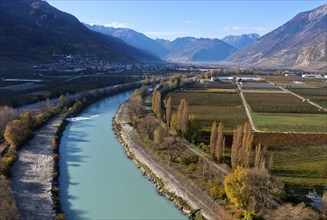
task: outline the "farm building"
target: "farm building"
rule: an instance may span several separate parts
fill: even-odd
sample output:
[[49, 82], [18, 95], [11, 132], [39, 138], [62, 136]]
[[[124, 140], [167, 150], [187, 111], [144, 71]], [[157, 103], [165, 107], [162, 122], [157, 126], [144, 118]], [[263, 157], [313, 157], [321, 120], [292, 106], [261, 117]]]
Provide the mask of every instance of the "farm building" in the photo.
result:
[[303, 74], [302, 77], [305, 78], [323, 78], [323, 76], [319, 74]]

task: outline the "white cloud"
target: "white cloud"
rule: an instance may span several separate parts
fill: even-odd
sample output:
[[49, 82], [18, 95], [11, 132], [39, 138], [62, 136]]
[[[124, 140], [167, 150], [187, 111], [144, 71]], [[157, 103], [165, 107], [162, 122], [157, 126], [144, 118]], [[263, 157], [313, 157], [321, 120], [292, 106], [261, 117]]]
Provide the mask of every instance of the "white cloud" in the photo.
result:
[[242, 30], [257, 31], [267, 31], [271, 29], [272, 28], [262, 27], [247, 27], [243, 26], [243, 27], [238, 26], [234, 26], [232, 27], [224, 27], [223, 30], [228, 31], [237, 31]]
[[163, 32], [151, 31], [147, 31], [143, 33], [146, 35], [159, 36], [165, 36], [176, 35], [187, 34], [184, 32], [173, 31], [171, 32]]
[[104, 24], [105, 27], [109, 27], [120, 28], [129, 28], [131, 27], [130, 24], [126, 23], [116, 22], [112, 22], [108, 24]]
[[188, 24], [194, 24], [196, 22], [191, 20], [187, 20], [183, 23]]
[[99, 25], [107, 27], [122, 28], [131, 28], [131, 25], [127, 23], [117, 22], [113, 22], [106, 24], [100, 23], [102, 22], [95, 21], [90, 23], [91, 27], [93, 25]]

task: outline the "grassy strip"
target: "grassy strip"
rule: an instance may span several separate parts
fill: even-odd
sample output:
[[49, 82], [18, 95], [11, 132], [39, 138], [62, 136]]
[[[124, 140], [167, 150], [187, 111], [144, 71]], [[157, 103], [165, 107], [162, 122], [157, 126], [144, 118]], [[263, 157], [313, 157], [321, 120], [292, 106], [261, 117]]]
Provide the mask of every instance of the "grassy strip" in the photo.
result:
[[251, 112], [252, 118], [254, 122], [255, 126], [259, 130], [273, 132], [327, 132], [327, 123], [326, 125], [327, 118], [327, 114], [309, 114], [275, 113], [259, 113]]

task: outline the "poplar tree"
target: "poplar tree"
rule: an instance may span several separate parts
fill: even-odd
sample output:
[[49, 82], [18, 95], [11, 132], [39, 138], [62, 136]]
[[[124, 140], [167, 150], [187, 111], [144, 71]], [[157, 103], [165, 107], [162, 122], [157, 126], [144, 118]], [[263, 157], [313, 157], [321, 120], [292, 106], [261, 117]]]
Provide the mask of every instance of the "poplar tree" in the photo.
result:
[[225, 145], [224, 147], [225, 141], [225, 139], [223, 133], [223, 125], [220, 121], [217, 132], [217, 139], [215, 147], [215, 156], [218, 162], [220, 162], [222, 155], [224, 151]]
[[213, 158], [214, 156], [215, 149], [217, 138], [217, 128], [216, 121], [214, 121], [212, 125], [210, 139], [210, 145], [209, 143], [210, 149], [210, 153]]
[[167, 99], [166, 104], [166, 121], [168, 126], [170, 127], [171, 118], [172, 114], [171, 109], [172, 108], [171, 103], [171, 96]]
[[161, 95], [159, 91], [156, 90], [158, 89], [154, 89], [152, 96], [152, 109], [154, 113], [155, 113], [158, 118], [160, 118], [161, 114]]
[[250, 155], [252, 147], [253, 137], [253, 136], [250, 125], [247, 122], [246, 124], [238, 126], [236, 130], [234, 130], [232, 147], [231, 152], [231, 157], [232, 167], [235, 168], [238, 166], [242, 166], [246, 168], [250, 166]]
[[[264, 170], [266, 167], [266, 159], [267, 147], [262, 147], [260, 143], [256, 146], [255, 150], [255, 154], [254, 167], [260, 169]], [[273, 158], [269, 158], [270, 160]]]
[[242, 143], [242, 147], [241, 165], [246, 168], [249, 168], [250, 166], [250, 156], [252, 148], [253, 136], [250, 125], [251, 124], [247, 123], [243, 125], [243, 132]]
[[184, 99], [182, 99], [178, 107], [177, 114], [177, 129], [179, 129], [183, 135], [185, 134], [187, 130], [188, 116], [189, 112], [188, 111], [188, 104], [186, 100]]
[[239, 157], [240, 157], [239, 153], [241, 146], [241, 142], [242, 126], [238, 126], [237, 129], [234, 130], [233, 135], [233, 140], [231, 150], [231, 164], [234, 169], [239, 165]]

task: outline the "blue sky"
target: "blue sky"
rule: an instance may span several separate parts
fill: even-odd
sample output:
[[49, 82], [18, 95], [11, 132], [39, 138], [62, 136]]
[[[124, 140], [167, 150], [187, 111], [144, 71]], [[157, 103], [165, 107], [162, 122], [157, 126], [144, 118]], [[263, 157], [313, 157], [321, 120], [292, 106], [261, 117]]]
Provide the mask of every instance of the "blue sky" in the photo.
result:
[[307, 11], [326, 3], [326, 0], [299, 0], [285, 1], [281, 0], [269, 1], [261, 0], [251, 1], [242, 0], [236, 1], [232, 0], [218, 1], [175, 1], [171, 0], [161, 1], [124, 1], [114, 1], [110, 0], [106, 1], [97, 0], [93, 1], [87, 0], [47, 0], [51, 5], [63, 11], [73, 14], [81, 21], [89, 24], [93, 23], [98, 24], [116, 27], [127, 27], [143, 33], [152, 38], [160, 38], [173, 40], [178, 37], [190, 36], [195, 37], [222, 38], [227, 35], [237, 35], [249, 33], [256, 33], [263, 35], [280, 26], [292, 18], [300, 12]]

